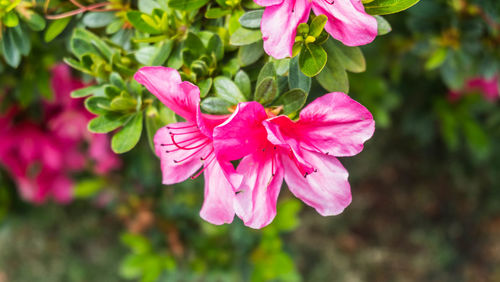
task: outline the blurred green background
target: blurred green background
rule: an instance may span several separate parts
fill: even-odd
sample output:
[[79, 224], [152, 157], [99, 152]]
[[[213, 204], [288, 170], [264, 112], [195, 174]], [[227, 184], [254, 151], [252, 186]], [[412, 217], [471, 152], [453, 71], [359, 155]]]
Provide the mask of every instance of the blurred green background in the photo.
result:
[[[271, 225], [261, 230], [248, 229], [237, 219], [230, 225], [218, 227], [202, 221], [198, 215], [203, 196], [201, 179], [192, 180], [170, 187], [161, 186], [159, 166], [144, 137], [134, 150], [122, 156], [123, 168], [106, 176], [101, 192], [91, 194], [93, 177], [83, 177], [78, 187], [81, 194], [69, 205], [46, 204], [38, 206], [22, 202], [7, 171], [0, 171], [0, 281], [257, 281], [500, 281], [500, 121], [498, 99], [487, 100], [483, 90], [464, 86], [472, 78], [493, 79], [498, 76], [500, 65], [500, 3], [494, 0], [476, 1], [423, 0], [408, 11], [386, 17], [394, 30], [362, 48], [367, 61], [367, 72], [349, 75], [351, 96], [371, 110], [377, 120], [377, 130], [360, 155], [341, 160], [350, 173], [353, 202], [340, 216], [323, 218], [311, 208], [298, 201], [283, 187], [277, 217]], [[24, 68], [15, 72], [6, 68], [0, 75], [4, 85], [17, 86], [29, 79]], [[61, 55], [50, 54], [50, 47], [39, 42], [34, 44], [45, 57], [39, 60], [34, 52], [27, 61], [54, 61]], [[450, 99], [450, 91], [460, 92], [458, 99]]]

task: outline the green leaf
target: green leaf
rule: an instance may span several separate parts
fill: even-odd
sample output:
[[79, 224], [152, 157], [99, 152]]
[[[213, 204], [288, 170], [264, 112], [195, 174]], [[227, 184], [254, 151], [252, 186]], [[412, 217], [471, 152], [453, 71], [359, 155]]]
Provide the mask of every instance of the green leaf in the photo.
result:
[[320, 46], [313, 44], [306, 44], [302, 49], [299, 56], [299, 65], [302, 72], [307, 76], [312, 77], [320, 73], [326, 64], [327, 60], [327, 54], [324, 49]]
[[209, 8], [205, 13], [205, 17], [209, 19], [213, 19], [220, 18], [231, 13], [231, 10], [227, 9], [215, 8]]
[[32, 11], [28, 11], [27, 13], [23, 14], [21, 14], [21, 19], [27, 23], [30, 28], [34, 31], [40, 31], [44, 29], [46, 24], [46, 23], [43, 17], [37, 14]]
[[340, 42], [331, 38], [323, 45], [328, 55], [328, 59], [334, 58], [339, 63], [347, 70], [351, 72], [358, 73], [366, 71], [366, 62], [363, 53], [359, 47], [349, 47], [344, 45]]
[[239, 22], [243, 27], [251, 29], [256, 29], [260, 28], [262, 18], [264, 10], [251, 10], [253, 11], [249, 11], [244, 14], [239, 18]]
[[258, 41], [262, 39], [262, 35], [260, 30], [253, 30], [240, 27], [231, 35], [230, 40], [230, 44], [236, 46], [242, 46], [251, 44]]
[[79, 98], [88, 96], [93, 94], [99, 89], [105, 88], [103, 86], [99, 85], [93, 85], [87, 87], [72, 91], [70, 95], [71, 95], [72, 98]]
[[135, 109], [137, 105], [137, 101], [134, 99], [120, 96], [113, 99], [110, 104], [111, 109], [115, 111], [122, 111], [133, 110]]
[[430, 70], [435, 69], [441, 66], [445, 61], [447, 57], [448, 53], [448, 49], [444, 47], [441, 47], [434, 51], [431, 55], [427, 61], [425, 65], [425, 69]]
[[411, 7], [421, 0], [375, 0], [364, 4], [365, 11], [369, 14], [374, 15], [383, 15], [396, 13], [407, 9]]
[[380, 36], [385, 35], [391, 32], [392, 30], [392, 28], [389, 22], [384, 18], [382, 16], [376, 15], [375, 17], [377, 21], [378, 27], [378, 35]]
[[84, 15], [84, 16], [82, 20], [83, 24], [88, 27], [91, 28], [99, 28], [104, 27], [110, 24], [116, 19], [115, 12], [89, 12]]
[[103, 180], [99, 178], [95, 178], [91, 179], [85, 179], [81, 181], [78, 182], [75, 186], [73, 190], [73, 194], [75, 198], [88, 198], [94, 196], [97, 192], [103, 188], [104, 188], [105, 184]]
[[263, 79], [260, 84], [257, 85], [256, 90], [254, 96], [254, 100], [257, 101], [262, 104], [265, 105], [273, 101], [276, 97], [278, 93], [278, 86], [275, 79], [271, 77], [266, 77], [268, 78]]
[[142, 17], [142, 15], [147, 15], [137, 11], [130, 11], [128, 12], [127, 12], [126, 16], [130, 23], [139, 31], [150, 34], [157, 34], [161, 33], [159, 30], [152, 26], [147, 23]]
[[277, 106], [283, 105], [283, 114], [288, 115], [293, 113], [301, 109], [304, 105], [307, 99], [307, 93], [305, 92], [301, 89], [295, 88], [297, 89], [292, 89], [289, 91], [281, 95], [275, 103], [272, 103]]
[[166, 125], [164, 124], [162, 120], [158, 111], [153, 105], [150, 105], [145, 111], [146, 119], [145, 121], [146, 125], [146, 129], [148, 140], [148, 142], [152, 151], [155, 152], [154, 139], [154, 137], [158, 129]]
[[199, 36], [198, 36], [192, 32], [189, 32], [184, 42], [184, 48], [186, 49], [195, 56], [195, 59], [199, 57], [206, 52], [206, 50], [205, 46]]
[[7, 64], [14, 68], [18, 67], [21, 61], [21, 56], [20, 51], [17, 47], [14, 40], [13, 36], [13, 32], [12, 29], [5, 29], [7, 30], [3, 32], [1, 43], [2, 43], [2, 52], [4, 57]]
[[247, 73], [242, 70], [241, 70], [236, 74], [234, 79], [236, 84], [240, 90], [245, 96], [248, 100], [252, 100], [251, 85], [251, 81]]
[[256, 85], [259, 85], [263, 80], [264, 79], [268, 77], [275, 78], [276, 78], [277, 74], [276, 73], [275, 67], [273, 62], [269, 62], [264, 65], [259, 73]]
[[221, 39], [217, 34], [213, 34], [213, 35], [208, 42], [207, 49], [210, 52], [215, 55], [215, 56], [217, 60], [218, 61], [222, 60], [224, 56], [224, 47], [223, 43]]
[[344, 68], [337, 62], [333, 59], [329, 58], [326, 66], [316, 77], [317, 80], [323, 88], [330, 92], [340, 92], [349, 93], [349, 83], [347, 74]]
[[201, 81], [198, 82], [198, 86], [200, 89], [200, 97], [203, 98], [207, 96], [212, 86], [213, 81], [212, 78], [208, 78], [208, 79]]
[[179, 10], [188, 11], [198, 9], [202, 7], [210, 1], [208, 0], [169, 0], [168, 5], [171, 8]]
[[258, 40], [260, 41], [247, 45], [241, 46], [238, 51], [238, 58], [241, 64], [241, 66], [248, 66], [256, 62], [264, 55], [263, 42], [264, 41]]
[[229, 113], [228, 108], [235, 105], [219, 97], [208, 97], [203, 100], [200, 105], [202, 109], [206, 112], [213, 114], [227, 114]]
[[22, 29], [20, 25], [10, 29], [10, 31], [12, 34], [12, 38], [14, 41], [15, 47], [16, 45], [22, 55], [26, 56], [30, 54], [29, 53], [31, 49], [31, 42], [29, 38], [29, 33]]
[[324, 27], [328, 20], [327, 16], [326, 16], [322, 14], [317, 16], [312, 20], [312, 21], [309, 27], [309, 35], [315, 37], [313, 38], [317, 38], [320, 35], [324, 28]]
[[156, 66], [163, 65], [170, 55], [172, 50], [173, 45], [173, 41], [169, 40], [154, 46], [146, 46], [141, 48], [134, 53], [135, 57], [138, 62], [144, 65], [149, 66]]
[[232, 80], [224, 76], [220, 76], [215, 78], [214, 83], [214, 87], [216, 95], [234, 105], [238, 104], [240, 102], [245, 102], [246, 100], [245, 96], [241, 92], [236, 84]]
[[3, 19], [3, 23], [4, 23], [6, 27], [14, 27], [18, 25], [19, 23], [19, 19], [17, 15], [13, 10], [5, 15]]
[[101, 115], [91, 120], [88, 124], [88, 130], [94, 133], [107, 133], [112, 131], [123, 125], [127, 120], [131, 116], [124, 116], [112, 113], [106, 113], [108, 114]]
[[119, 154], [124, 153], [129, 151], [139, 142], [141, 135], [143, 127], [143, 113], [142, 111], [133, 115], [131, 119], [127, 122], [121, 130], [112, 137], [111, 143], [111, 147], [114, 152]]
[[90, 97], [85, 100], [85, 106], [88, 111], [97, 115], [100, 115], [108, 113], [110, 101], [107, 98], [103, 97]]
[[310, 91], [312, 79], [301, 72], [299, 66], [298, 59], [299, 58], [295, 57], [290, 60], [289, 74], [288, 78], [288, 82], [290, 89], [299, 88], [303, 90], [307, 93]]
[[49, 42], [56, 38], [59, 34], [63, 32], [63, 31], [69, 23], [71, 19], [71, 17], [65, 17], [67, 18], [58, 19], [50, 23], [46, 31], [45, 32], [44, 38], [45, 42]]

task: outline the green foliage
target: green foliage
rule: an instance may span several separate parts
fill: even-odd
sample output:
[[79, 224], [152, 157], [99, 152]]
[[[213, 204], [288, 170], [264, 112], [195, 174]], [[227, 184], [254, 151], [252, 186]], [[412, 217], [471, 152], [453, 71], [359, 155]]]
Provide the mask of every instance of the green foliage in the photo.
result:
[[421, 0], [373, 0], [371, 1], [362, 1], [367, 3], [363, 4], [366, 12], [373, 15], [383, 15], [396, 13], [407, 9], [418, 3]]

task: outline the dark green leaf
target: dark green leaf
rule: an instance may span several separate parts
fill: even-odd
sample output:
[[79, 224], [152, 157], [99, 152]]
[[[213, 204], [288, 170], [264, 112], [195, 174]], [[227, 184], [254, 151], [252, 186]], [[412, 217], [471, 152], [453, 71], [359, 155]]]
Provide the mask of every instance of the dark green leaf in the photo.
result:
[[270, 77], [266, 77], [268, 78], [263, 79], [261, 83], [257, 85], [256, 90], [254, 96], [254, 100], [257, 101], [262, 104], [265, 105], [273, 101], [276, 97], [278, 93], [278, 86], [275, 79]]
[[205, 13], [205, 17], [209, 19], [214, 19], [222, 17], [231, 13], [231, 10], [227, 9], [217, 8], [209, 8]]
[[206, 112], [213, 114], [228, 114], [229, 112], [228, 108], [234, 105], [224, 99], [217, 97], [208, 97], [203, 100], [200, 105], [202, 109]]
[[114, 21], [116, 19], [115, 12], [89, 12], [84, 15], [83, 20], [82, 20], [84, 25], [90, 28], [99, 28], [104, 27], [108, 25]]
[[238, 58], [241, 64], [241, 66], [247, 66], [252, 64], [256, 62], [264, 55], [263, 42], [263, 41], [258, 40], [260, 41], [247, 45], [241, 46], [238, 51]]
[[213, 82], [212, 78], [208, 78], [208, 79], [198, 82], [198, 85], [200, 89], [200, 97], [203, 98], [207, 96], [212, 86], [212, 82]]
[[245, 71], [241, 70], [235, 75], [235, 82], [238, 87], [248, 100], [252, 100], [251, 86], [251, 82], [249, 77]]
[[269, 62], [264, 65], [259, 73], [257, 81], [257, 85], [264, 79], [268, 77], [276, 78], [276, 72], [275, 67], [273, 62]]
[[283, 114], [288, 115], [293, 113], [301, 109], [304, 105], [307, 99], [307, 93], [305, 92], [301, 89], [291, 89], [291, 90], [281, 95], [280, 96], [277, 101], [273, 104], [277, 106], [283, 106]]
[[2, 49], [3, 55], [7, 64], [16, 69], [19, 65], [21, 60], [21, 56], [20, 51], [15, 44], [14, 38], [13, 37], [13, 33], [12, 29], [7, 29], [3, 34], [1, 42], [2, 44]]
[[10, 29], [10, 32], [12, 32], [12, 37], [14, 41], [14, 43], [17, 47], [21, 53], [23, 55], [27, 56], [29, 53], [31, 49], [31, 42], [29, 38], [29, 33], [22, 29], [20, 25]]
[[169, 0], [168, 4], [170, 8], [187, 11], [198, 9], [200, 8], [209, 2], [209, 0]]
[[290, 60], [289, 74], [288, 78], [288, 82], [290, 89], [299, 88], [303, 90], [307, 93], [310, 91], [312, 79], [301, 72], [299, 66], [298, 59], [299, 58], [295, 57]]
[[108, 113], [109, 109], [110, 102], [107, 98], [103, 97], [90, 97], [85, 100], [85, 106], [88, 111], [97, 115], [102, 115]]
[[101, 115], [91, 120], [88, 125], [88, 130], [95, 133], [107, 133], [112, 131], [123, 125], [127, 120], [130, 116], [123, 116], [115, 114], [109, 113], [107, 114]]
[[234, 105], [238, 104], [240, 102], [245, 102], [246, 100], [245, 96], [241, 92], [236, 84], [232, 80], [224, 76], [220, 76], [215, 78], [214, 83], [214, 87], [216, 95]]
[[29, 11], [21, 16], [22, 20], [26, 22], [31, 29], [35, 31], [40, 31], [44, 29], [46, 24], [46, 23], [43, 17], [35, 13], [35, 12]]

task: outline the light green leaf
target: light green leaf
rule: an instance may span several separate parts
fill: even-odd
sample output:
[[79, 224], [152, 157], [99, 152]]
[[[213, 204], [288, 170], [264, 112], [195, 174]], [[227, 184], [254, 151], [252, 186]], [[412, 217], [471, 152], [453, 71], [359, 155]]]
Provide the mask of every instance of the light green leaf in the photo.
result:
[[230, 44], [236, 46], [242, 46], [251, 44], [258, 41], [262, 39], [262, 35], [260, 30], [253, 30], [240, 27], [231, 35], [230, 40]]
[[260, 28], [261, 22], [262, 17], [264, 10], [251, 10], [253, 11], [249, 11], [244, 14], [239, 18], [239, 22], [243, 27], [251, 29], [256, 29]]
[[310, 77], [316, 76], [323, 69], [326, 64], [327, 60], [327, 54], [324, 49], [320, 46], [313, 44], [306, 44], [302, 49], [299, 56], [299, 65], [302, 72], [306, 75]]
[[214, 87], [216, 95], [221, 98], [234, 105], [238, 104], [240, 102], [245, 102], [246, 100], [245, 96], [241, 92], [236, 84], [232, 80], [228, 78], [223, 76], [215, 77], [214, 83]]
[[365, 11], [369, 14], [374, 15], [383, 15], [396, 13], [407, 9], [411, 7], [421, 0], [375, 0], [364, 4]]
[[112, 131], [123, 125], [127, 120], [130, 116], [123, 116], [116, 114], [109, 113], [107, 114], [101, 115], [91, 120], [88, 124], [88, 130], [94, 133], [107, 133]]
[[63, 32], [63, 31], [69, 23], [71, 19], [71, 17], [65, 17], [67, 18], [58, 19], [50, 23], [49, 26], [45, 32], [44, 38], [45, 42], [49, 42], [56, 38], [59, 34]]
[[208, 0], [169, 0], [168, 4], [170, 8], [186, 11], [189, 11], [201, 8], [202, 7], [210, 1]]

